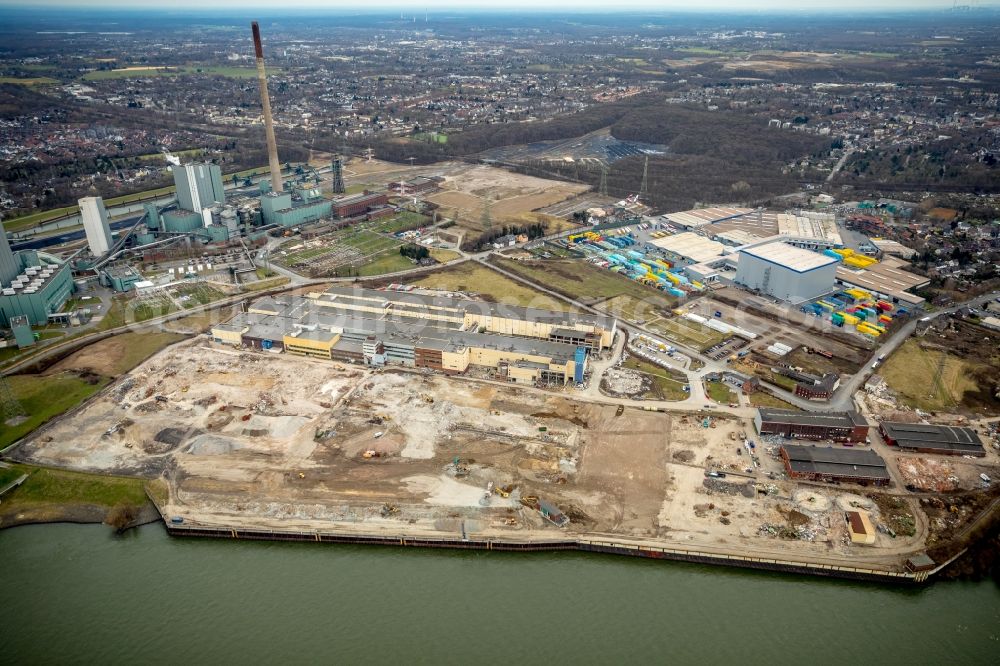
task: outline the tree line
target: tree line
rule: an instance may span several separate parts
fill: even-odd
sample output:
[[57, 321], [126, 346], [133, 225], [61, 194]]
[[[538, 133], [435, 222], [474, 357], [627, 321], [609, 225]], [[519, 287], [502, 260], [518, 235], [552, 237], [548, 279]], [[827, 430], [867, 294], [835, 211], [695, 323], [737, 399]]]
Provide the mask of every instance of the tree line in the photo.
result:
[[512, 235], [525, 235], [531, 240], [544, 236], [546, 232], [546, 228], [544, 224], [540, 223], [534, 223], [526, 225], [505, 225], [501, 227], [488, 230], [474, 239], [463, 242], [462, 250], [471, 251], [476, 251], [490, 247], [497, 240], [505, 236]]

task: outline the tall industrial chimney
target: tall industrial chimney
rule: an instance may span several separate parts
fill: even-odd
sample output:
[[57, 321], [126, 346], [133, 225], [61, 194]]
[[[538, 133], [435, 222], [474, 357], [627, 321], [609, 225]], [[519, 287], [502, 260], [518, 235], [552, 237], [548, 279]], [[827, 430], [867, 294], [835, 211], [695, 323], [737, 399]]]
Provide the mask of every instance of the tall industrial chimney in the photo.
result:
[[252, 24], [252, 31], [255, 51], [257, 71], [264, 118], [268, 156], [271, 178], [272, 191], [278, 193], [282, 192], [282, 183], [271, 110], [260, 33], [258, 24], [255, 20]]

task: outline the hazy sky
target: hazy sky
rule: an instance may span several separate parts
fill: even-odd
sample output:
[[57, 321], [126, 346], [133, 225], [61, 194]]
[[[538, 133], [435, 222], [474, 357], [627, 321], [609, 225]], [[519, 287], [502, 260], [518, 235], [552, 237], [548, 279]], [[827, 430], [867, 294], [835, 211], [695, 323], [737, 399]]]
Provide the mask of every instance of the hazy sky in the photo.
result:
[[[205, 9], [265, 7], [279, 10], [293, 8], [311, 8], [358, 13], [377, 8], [408, 10], [417, 14], [424, 11], [461, 8], [466, 10], [545, 9], [577, 11], [620, 11], [624, 10], [699, 11], [740, 10], [754, 12], [765, 10], [788, 10], [798, 13], [811, 10], [874, 11], [897, 10], [944, 9], [952, 7], [953, 0], [699, 0], [695, 2], [671, 0], [532, 0], [363, 0], [248, 0], [149, 0], [139, 3], [133, 0], [0, 0], [0, 6], [13, 6], [37, 8], [46, 7], [160, 8], [165, 9], [186, 8]], [[1000, 6], [1000, 0], [960, 0], [958, 4], [974, 4], [993, 7]]]

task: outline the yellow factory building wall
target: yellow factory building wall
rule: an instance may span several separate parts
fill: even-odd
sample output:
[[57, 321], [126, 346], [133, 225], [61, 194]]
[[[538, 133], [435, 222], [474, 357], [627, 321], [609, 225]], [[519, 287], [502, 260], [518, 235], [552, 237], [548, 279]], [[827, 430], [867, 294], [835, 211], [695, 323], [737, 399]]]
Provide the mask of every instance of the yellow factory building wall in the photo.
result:
[[332, 347], [339, 341], [341, 336], [335, 333], [331, 333], [329, 339], [317, 340], [290, 335], [284, 335], [283, 340], [285, 351], [289, 353], [312, 356], [320, 358], [328, 359], [332, 358], [331, 353]]
[[242, 334], [248, 330], [248, 327], [244, 327], [242, 330], [238, 331], [215, 328], [212, 329], [212, 338], [223, 343], [238, 346], [242, 345]]
[[442, 367], [445, 371], [460, 372], [465, 372], [470, 364], [470, 348], [464, 348], [460, 351], [456, 352], [442, 351]]
[[585, 324], [573, 323], [556, 325], [546, 322], [536, 322], [489, 315], [483, 315], [475, 313], [466, 313], [464, 321], [465, 327], [469, 330], [475, 330], [479, 327], [484, 327], [486, 331], [522, 337], [548, 339], [553, 330], [563, 328], [588, 333], [600, 333], [602, 348], [611, 346], [613, 337], [613, 331], [601, 329]]
[[542, 356], [524, 353], [510, 352], [495, 349], [475, 347], [471, 348], [470, 361], [471, 364], [492, 367], [498, 366], [501, 361], [513, 362], [520, 361], [525, 361], [548, 364], [552, 361], [549, 357]]
[[[559, 363], [547, 356], [527, 353], [514, 352], [485, 348], [472, 348], [470, 353], [469, 364], [491, 367], [498, 367], [501, 362], [505, 361], [511, 365], [508, 371], [509, 376], [514, 377], [512, 372], [515, 368], [514, 364], [521, 361], [546, 365], [550, 371], [559, 372], [564, 375], [564, 381], [568, 382], [573, 375], [575, 365], [574, 361], [570, 360], [564, 363]], [[530, 376], [531, 383], [539, 376], [539, 368], [516, 368], [519, 376]]]
[[532, 384], [536, 381], [538, 374], [538, 369], [527, 367], [519, 367], [512, 365], [508, 367], [508, 380], [515, 383], [524, 384]]
[[467, 327], [484, 327], [487, 331], [524, 337], [547, 338], [552, 328], [551, 324], [519, 320], [495, 316], [466, 313], [464, 322]]

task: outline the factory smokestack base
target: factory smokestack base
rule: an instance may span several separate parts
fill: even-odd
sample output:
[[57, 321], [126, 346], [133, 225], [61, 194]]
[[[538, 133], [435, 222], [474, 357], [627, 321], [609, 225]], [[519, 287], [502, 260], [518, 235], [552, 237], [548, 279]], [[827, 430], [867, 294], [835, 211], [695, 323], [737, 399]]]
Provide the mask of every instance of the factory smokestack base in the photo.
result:
[[272, 191], [277, 192], [282, 192], [282, 183], [271, 109], [264, 62], [262, 45], [258, 23], [255, 20], [252, 24], [252, 30], [256, 61], [257, 72], [264, 118], [269, 165], [270, 170]]

